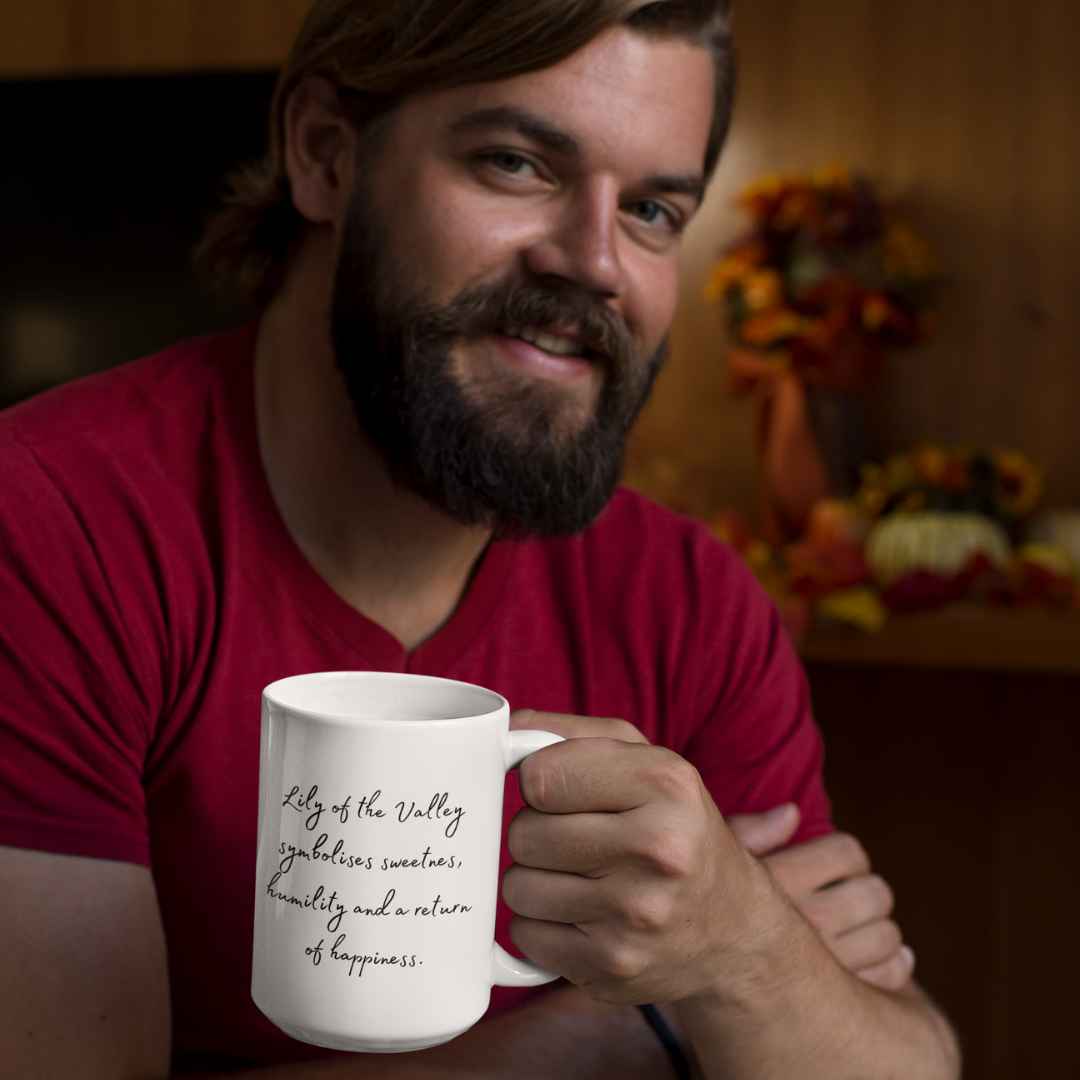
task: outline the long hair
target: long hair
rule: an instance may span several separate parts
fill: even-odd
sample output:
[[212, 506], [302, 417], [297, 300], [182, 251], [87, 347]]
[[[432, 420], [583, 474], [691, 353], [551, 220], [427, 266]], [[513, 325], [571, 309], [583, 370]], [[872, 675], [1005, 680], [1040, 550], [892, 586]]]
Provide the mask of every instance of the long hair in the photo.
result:
[[292, 252], [303, 232], [304, 221], [293, 205], [285, 164], [285, 108], [291, 93], [305, 77], [321, 74], [344, 91], [343, 102], [352, 123], [361, 131], [411, 94], [506, 78], [556, 65], [606, 30], [621, 23], [643, 33], [687, 38], [711, 51], [716, 67], [716, 99], [705, 163], [707, 175], [714, 169], [729, 126], [734, 93], [735, 69], [727, 0], [373, 0], [315, 0], [278, 80], [271, 107], [269, 149], [263, 159], [230, 175], [223, 204], [210, 219], [195, 254], [196, 265], [220, 291], [258, 306], [266, 305], [283, 282]]

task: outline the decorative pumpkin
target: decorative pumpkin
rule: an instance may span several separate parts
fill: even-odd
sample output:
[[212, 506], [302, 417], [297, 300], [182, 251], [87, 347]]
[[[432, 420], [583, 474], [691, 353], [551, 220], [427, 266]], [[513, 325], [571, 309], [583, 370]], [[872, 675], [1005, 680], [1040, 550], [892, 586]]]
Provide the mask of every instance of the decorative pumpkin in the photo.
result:
[[1080, 577], [1080, 510], [1053, 510], [1040, 515], [1031, 525], [1028, 531], [1028, 541], [1048, 545], [1066, 553], [1071, 564], [1071, 572]]
[[885, 588], [893, 586], [906, 576], [918, 572], [926, 572], [944, 579], [956, 578], [966, 572], [973, 562], [981, 558], [997, 569], [1006, 570], [1010, 560], [1010, 541], [1003, 528], [987, 517], [977, 514], [928, 511], [890, 515], [873, 526], [867, 540], [866, 557], [875, 579]]

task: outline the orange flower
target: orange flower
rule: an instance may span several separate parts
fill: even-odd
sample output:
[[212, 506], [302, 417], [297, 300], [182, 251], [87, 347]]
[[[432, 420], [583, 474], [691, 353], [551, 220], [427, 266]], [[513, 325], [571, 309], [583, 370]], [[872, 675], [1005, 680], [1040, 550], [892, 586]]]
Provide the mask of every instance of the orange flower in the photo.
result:
[[812, 182], [818, 187], [824, 189], [850, 189], [852, 185], [852, 176], [850, 168], [835, 162], [815, 170], [812, 175]]
[[710, 303], [716, 303], [723, 299], [727, 292], [733, 285], [741, 283], [752, 271], [764, 261], [765, 252], [761, 244], [751, 243], [737, 248], [714, 266], [704, 290], [704, 299]]
[[886, 273], [892, 278], [903, 278], [924, 279], [933, 276], [937, 270], [937, 265], [931, 250], [923, 238], [903, 222], [894, 222], [887, 228], [884, 238], [884, 258]]
[[745, 188], [737, 198], [737, 203], [752, 212], [763, 203], [769, 203], [779, 198], [788, 185], [788, 181], [782, 176], [774, 173], [765, 175]]
[[889, 322], [893, 314], [893, 306], [886, 297], [878, 293], [868, 294], [862, 303], [861, 318], [863, 326], [869, 331], [874, 332], [878, 331]]
[[798, 188], [792, 190], [781, 199], [773, 220], [774, 227], [782, 231], [794, 231], [817, 220], [820, 215], [820, 205], [816, 192], [805, 188]]
[[775, 270], [761, 269], [749, 273], [742, 281], [744, 299], [751, 312], [759, 312], [782, 306], [784, 299], [784, 287], [782, 278]]
[[999, 449], [993, 452], [993, 461], [999, 477], [999, 499], [1006, 512], [1018, 517], [1028, 514], [1035, 508], [1041, 498], [1045, 486], [1042, 472], [1027, 458], [1019, 452]]
[[949, 467], [949, 455], [940, 447], [928, 444], [918, 447], [913, 454], [913, 462], [914, 468], [919, 477], [924, 483], [934, 486], [940, 486]]
[[740, 328], [740, 337], [746, 344], [759, 348], [768, 348], [784, 340], [797, 336], [802, 329], [803, 321], [795, 312], [785, 308], [777, 308], [750, 317], [743, 322]]

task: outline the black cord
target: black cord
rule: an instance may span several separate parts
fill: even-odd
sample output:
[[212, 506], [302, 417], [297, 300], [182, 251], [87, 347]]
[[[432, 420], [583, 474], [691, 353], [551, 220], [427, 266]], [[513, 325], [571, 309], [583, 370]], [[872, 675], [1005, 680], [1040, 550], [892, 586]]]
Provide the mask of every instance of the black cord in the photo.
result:
[[688, 1060], [678, 1039], [657, 1007], [651, 1003], [637, 1006], [669, 1056], [678, 1080], [692, 1080], [692, 1072]]

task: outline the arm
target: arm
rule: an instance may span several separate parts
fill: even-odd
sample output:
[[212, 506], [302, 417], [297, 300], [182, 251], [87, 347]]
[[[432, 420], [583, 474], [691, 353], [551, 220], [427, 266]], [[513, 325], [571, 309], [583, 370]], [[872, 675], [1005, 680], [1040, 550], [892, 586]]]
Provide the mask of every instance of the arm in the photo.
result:
[[808, 925], [777, 893], [771, 882], [760, 881], [762, 909], [773, 909], [776, 925], [742, 979], [719, 981], [702, 993], [673, 1003], [672, 1010], [692, 1047], [706, 1077], [749, 1076], [780, 1079], [822, 1075], [839, 1080], [868, 1080], [901, 1076], [930, 1080], [954, 1080], [960, 1076], [960, 1050], [951, 1028], [922, 991], [911, 982], [900, 991], [880, 991], [841, 968]]
[[169, 1056], [169, 1010], [164, 937], [149, 869], [129, 863], [50, 854], [0, 846], [0, 894], [3, 898], [3, 947], [0, 951], [0, 1057], [6, 1075], [25, 1077], [79, 1077], [88, 1080], [122, 1080], [167, 1076]]
[[[170, 1026], [166, 949], [152, 876], [147, 868], [130, 863], [60, 855], [0, 846], [0, 894], [3, 898], [4, 948], [0, 950], [0, 1056], [6, 1076], [78, 1077], [82, 1080], [145, 1080], [169, 1076]], [[574, 987], [559, 986], [525, 1006], [482, 1023], [451, 1043], [421, 1053], [404, 1055], [363, 1055], [242, 1073], [272, 1080], [329, 1080], [375, 1076], [389, 1080], [433, 1080], [445, 1076], [548, 1078], [571, 1071], [575, 1077], [654, 1080], [670, 1068], [662, 1048], [636, 1009], [594, 1001]]]
[[892, 920], [893, 892], [880, 876], [871, 872], [870, 860], [859, 841], [849, 834], [831, 833], [791, 847], [785, 847], [795, 833], [800, 815], [796, 804], [784, 804], [764, 814], [734, 815], [725, 820], [739, 844], [759, 859], [779, 889], [815, 929], [836, 960], [861, 979], [884, 990], [902, 990], [909, 984], [916, 963], [913, 951], [903, 943], [900, 927]]
[[[611, 739], [578, 737], [539, 752], [521, 766], [522, 789], [529, 806], [514, 819], [508, 840], [516, 863], [504, 878], [504, 897], [519, 916], [511, 926], [515, 942], [534, 959], [604, 1001], [668, 1003], [686, 1033], [707, 1077], [747, 1076], [783, 1079], [812, 1075], [869, 1080], [900, 1075], [925, 1080], [956, 1077], [959, 1059], [949, 1027], [917, 990], [881, 991], [843, 970], [817, 932], [781, 892], [767, 869], [738, 843], [691, 764], [669, 750]], [[595, 730], [595, 721], [532, 714], [520, 722], [573, 736], [578, 727]]]

